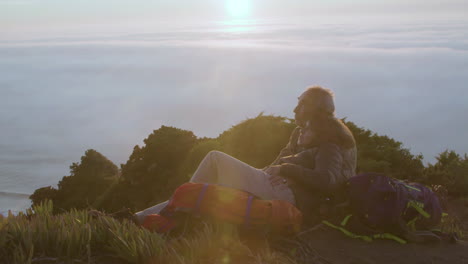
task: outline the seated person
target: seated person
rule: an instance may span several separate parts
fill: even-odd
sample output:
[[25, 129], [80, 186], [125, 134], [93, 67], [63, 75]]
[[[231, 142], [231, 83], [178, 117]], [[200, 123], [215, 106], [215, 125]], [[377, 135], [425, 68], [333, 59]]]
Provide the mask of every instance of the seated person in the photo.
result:
[[[356, 164], [356, 145], [352, 134], [342, 121], [334, 116], [333, 92], [318, 86], [308, 88], [299, 98], [298, 104], [294, 110], [297, 127], [292, 133], [289, 142], [272, 164], [264, 169], [257, 169], [224, 153], [217, 151], [210, 151], [199, 165], [190, 181], [196, 183], [204, 183], [217, 184], [246, 191], [262, 199], [288, 201], [302, 211], [307, 221], [307, 215], [317, 209], [314, 202], [319, 195], [331, 195], [344, 185], [345, 181], [355, 174]], [[136, 213], [136, 219], [141, 223], [146, 215], [159, 213], [168, 203], [167, 201]]]

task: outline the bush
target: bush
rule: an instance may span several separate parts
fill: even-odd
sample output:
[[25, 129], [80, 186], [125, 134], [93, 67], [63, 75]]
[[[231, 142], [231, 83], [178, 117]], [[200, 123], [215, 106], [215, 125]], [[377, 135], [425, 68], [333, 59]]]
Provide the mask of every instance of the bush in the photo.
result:
[[29, 198], [32, 202], [32, 206], [36, 206], [47, 200], [56, 200], [58, 190], [50, 186], [46, 186], [48, 187], [43, 187], [35, 190], [34, 192]]
[[[197, 140], [193, 132], [172, 127], [163, 126], [157, 130], [155, 130], [144, 141], [145, 145], [143, 147], [135, 146], [134, 150], [129, 159], [122, 167], [122, 176], [124, 180], [119, 188], [126, 186], [129, 193], [120, 194], [121, 196], [126, 194], [129, 199], [123, 202], [130, 207], [137, 209], [141, 209], [154, 204], [168, 199], [175, 188], [188, 180], [188, 171], [182, 165], [195, 144]], [[125, 197], [121, 197], [123, 201]]]
[[[121, 166], [121, 177], [112, 176], [118, 174], [117, 167], [105, 157], [93, 150], [87, 150], [80, 163], [72, 163], [70, 176], [66, 176], [60, 181], [58, 190], [48, 187], [38, 189], [31, 197], [34, 204], [47, 198], [54, 200], [56, 205], [64, 209], [86, 207], [90, 205], [108, 211], [112, 211], [127, 207], [138, 210], [148, 207], [169, 198], [175, 188], [187, 181], [205, 155], [212, 150], [219, 150], [231, 155], [257, 168], [261, 168], [270, 164], [287, 143], [295, 125], [292, 120], [282, 117], [260, 114], [256, 117], [248, 119], [223, 132], [218, 138], [207, 138], [197, 139], [193, 132], [172, 127], [163, 126], [156, 130], [145, 139], [143, 146], [135, 146], [133, 151], [127, 162]], [[431, 165], [425, 171], [422, 161], [422, 155], [414, 155], [400, 142], [386, 136], [382, 136], [360, 127], [349, 121], [344, 121], [355, 136], [358, 152], [358, 172], [381, 172], [393, 177], [429, 184], [434, 183], [448, 185], [452, 194], [464, 194], [466, 187], [466, 158], [448, 153], [441, 155], [437, 164]]]
[[289, 136], [296, 126], [292, 121], [283, 117], [269, 115], [265, 117], [261, 112], [257, 117], [246, 120], [224, 132], [218, 138], [224, 152], [257, 168], [262, 168], [272, 163], [279, 153], [281, 149], [285, 147], [289, 139]]
[[54, 201], [54, 205], [58, 208], [65, 210], [73, 208], [85, 208], [94, 203], [98, 196], [105, 192], [110, 185], [117, 180], [118, 174], [118, 167], [100, 153], [92, 149], [85, 151], [85, 155], [81, 157], [81, 163], [73, 163], [70, 167], [70, 176], [64, 176], [58, 184], [58, 189], [52, 200]]
[[464, 196], [468, 195], [468, 157], [466, 154], [462, 157], [454, 151], [447, 150], [441, 153], [436, 157], [437, 161], [435, 164], [429, 164], [425, 171], [426, 182], [433, 184], [439, 184], [445, 186], [451, 196]]
[[387, 136], [382, 136], [365, 129], [358, 127], [353, 123], [348, 121], [344, 123], [350, 128], [355, 138], [358, 152], [357, 173], [368, 172], [377, 172], [384, 173], [390, 176], [401, 179], [407, 179], [413, 181], [424, 181], [423, 172], [424, 166], [422, 162], [423, 156], [421, 155], [414, 155], [410, 153], [409, 149], [403, 148], [403, 144]]

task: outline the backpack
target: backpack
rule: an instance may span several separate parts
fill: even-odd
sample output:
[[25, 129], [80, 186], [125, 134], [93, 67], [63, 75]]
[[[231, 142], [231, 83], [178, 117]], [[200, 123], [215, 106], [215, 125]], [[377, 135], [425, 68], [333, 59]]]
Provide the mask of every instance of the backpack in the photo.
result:
[[432, 234], [423, 232], [430, 230], [435, 227], [441, 222], [442, 214], [442, 209], [438, 197], [430, 188], [418, 183], [409, 183], [389, 177], [383, 174], [377, 173], [365, 173], [354, 176], [347, 181], [347, 195], [349, 200], [350, 212], [339, 225], [324, 220], [325, 224], [341, 231], [349, 236], [362, 239], [367, 241], [371, 241], [376, 238], [387, 238], [395, 240], [400, 243], [405, 243], [410, 234], [425, 234], [430, 237]]
[[164, 233], [169, 231], [178, 225], [177, 218], [181, 215], [189, 215], [201, 218], [229, 223], [249, 229], [265, 230], [275, 234], [290, 235], [294, 234], [300, 231], [302, 220], [302, 214], [295, 206], [288, 202], [279, 200], [262, 200], [245, 191], [213, 184], [191, 183], [185, 183], [176, 189], [168, 204], [160, 213], [146, 216], [143, 223], [143, 227], [159, 233]]

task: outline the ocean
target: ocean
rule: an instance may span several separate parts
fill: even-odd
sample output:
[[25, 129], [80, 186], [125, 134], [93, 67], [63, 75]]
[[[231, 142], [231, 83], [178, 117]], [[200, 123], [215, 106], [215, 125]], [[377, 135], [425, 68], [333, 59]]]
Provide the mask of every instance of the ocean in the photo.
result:
[[69, 174], [69, 166], [80, 158], [88, 148], [96, 149], [118, 165], [126, 162], [134, 146], [143, 143], [143, 139], [163, 124], [193, 131], [198, 136], [216, 137], [225, 130], [247, 118], [257, 116], [260, 112], [291, 117], [298, 95], [308, 86], [316, 84], [332, 89], [336, 95], [337, 115], [380, 134], [384, 134], [401, 141], [414, 154], [423, 153], [426, 162], [434, 162], [437, 154], [449, 148], [462, 153], [468, 152], [468, 144], [462, 132], [468, 130], [464, 115], [468, 110], [466, 84], [468, 80], [468, 29], [465, 23], [450, 22], [433, 24], [413, 23], [396, 25], [310, 24], [291, 24], [245, 23], [240, 25], [226, 24], [207, 27], [136, 33], [122, 32], [107, 36], [41, 38], [0, 41], [0, 199], [0, 212], [23, 210], [30, 206], [28, 196], [37, 188], [56, 185], [62, 177]]

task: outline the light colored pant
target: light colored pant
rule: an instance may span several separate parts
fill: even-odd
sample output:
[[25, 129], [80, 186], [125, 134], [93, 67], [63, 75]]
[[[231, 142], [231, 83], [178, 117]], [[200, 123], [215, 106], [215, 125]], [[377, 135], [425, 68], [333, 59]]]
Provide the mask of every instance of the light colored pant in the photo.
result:
[[[269, 200], [284, 200], [289, 202], [295, 204], [294, 194], [290, 188], [285, 184], [272, 186], [269, 180], [270, 175], [262, 170], [253, 167], [224, 153], [217, 151], [210, 151], [205, 157], [191, 178], [190, 182], [199, 183], [204, 183], [217, 184], [228, 187], [246, 191], [262, 199]], [[157, 214], [168, 204], [168, 200], [159, 204], [136, 213], [137, 220], [141, 223], [146, 215], [153, 214]]]

